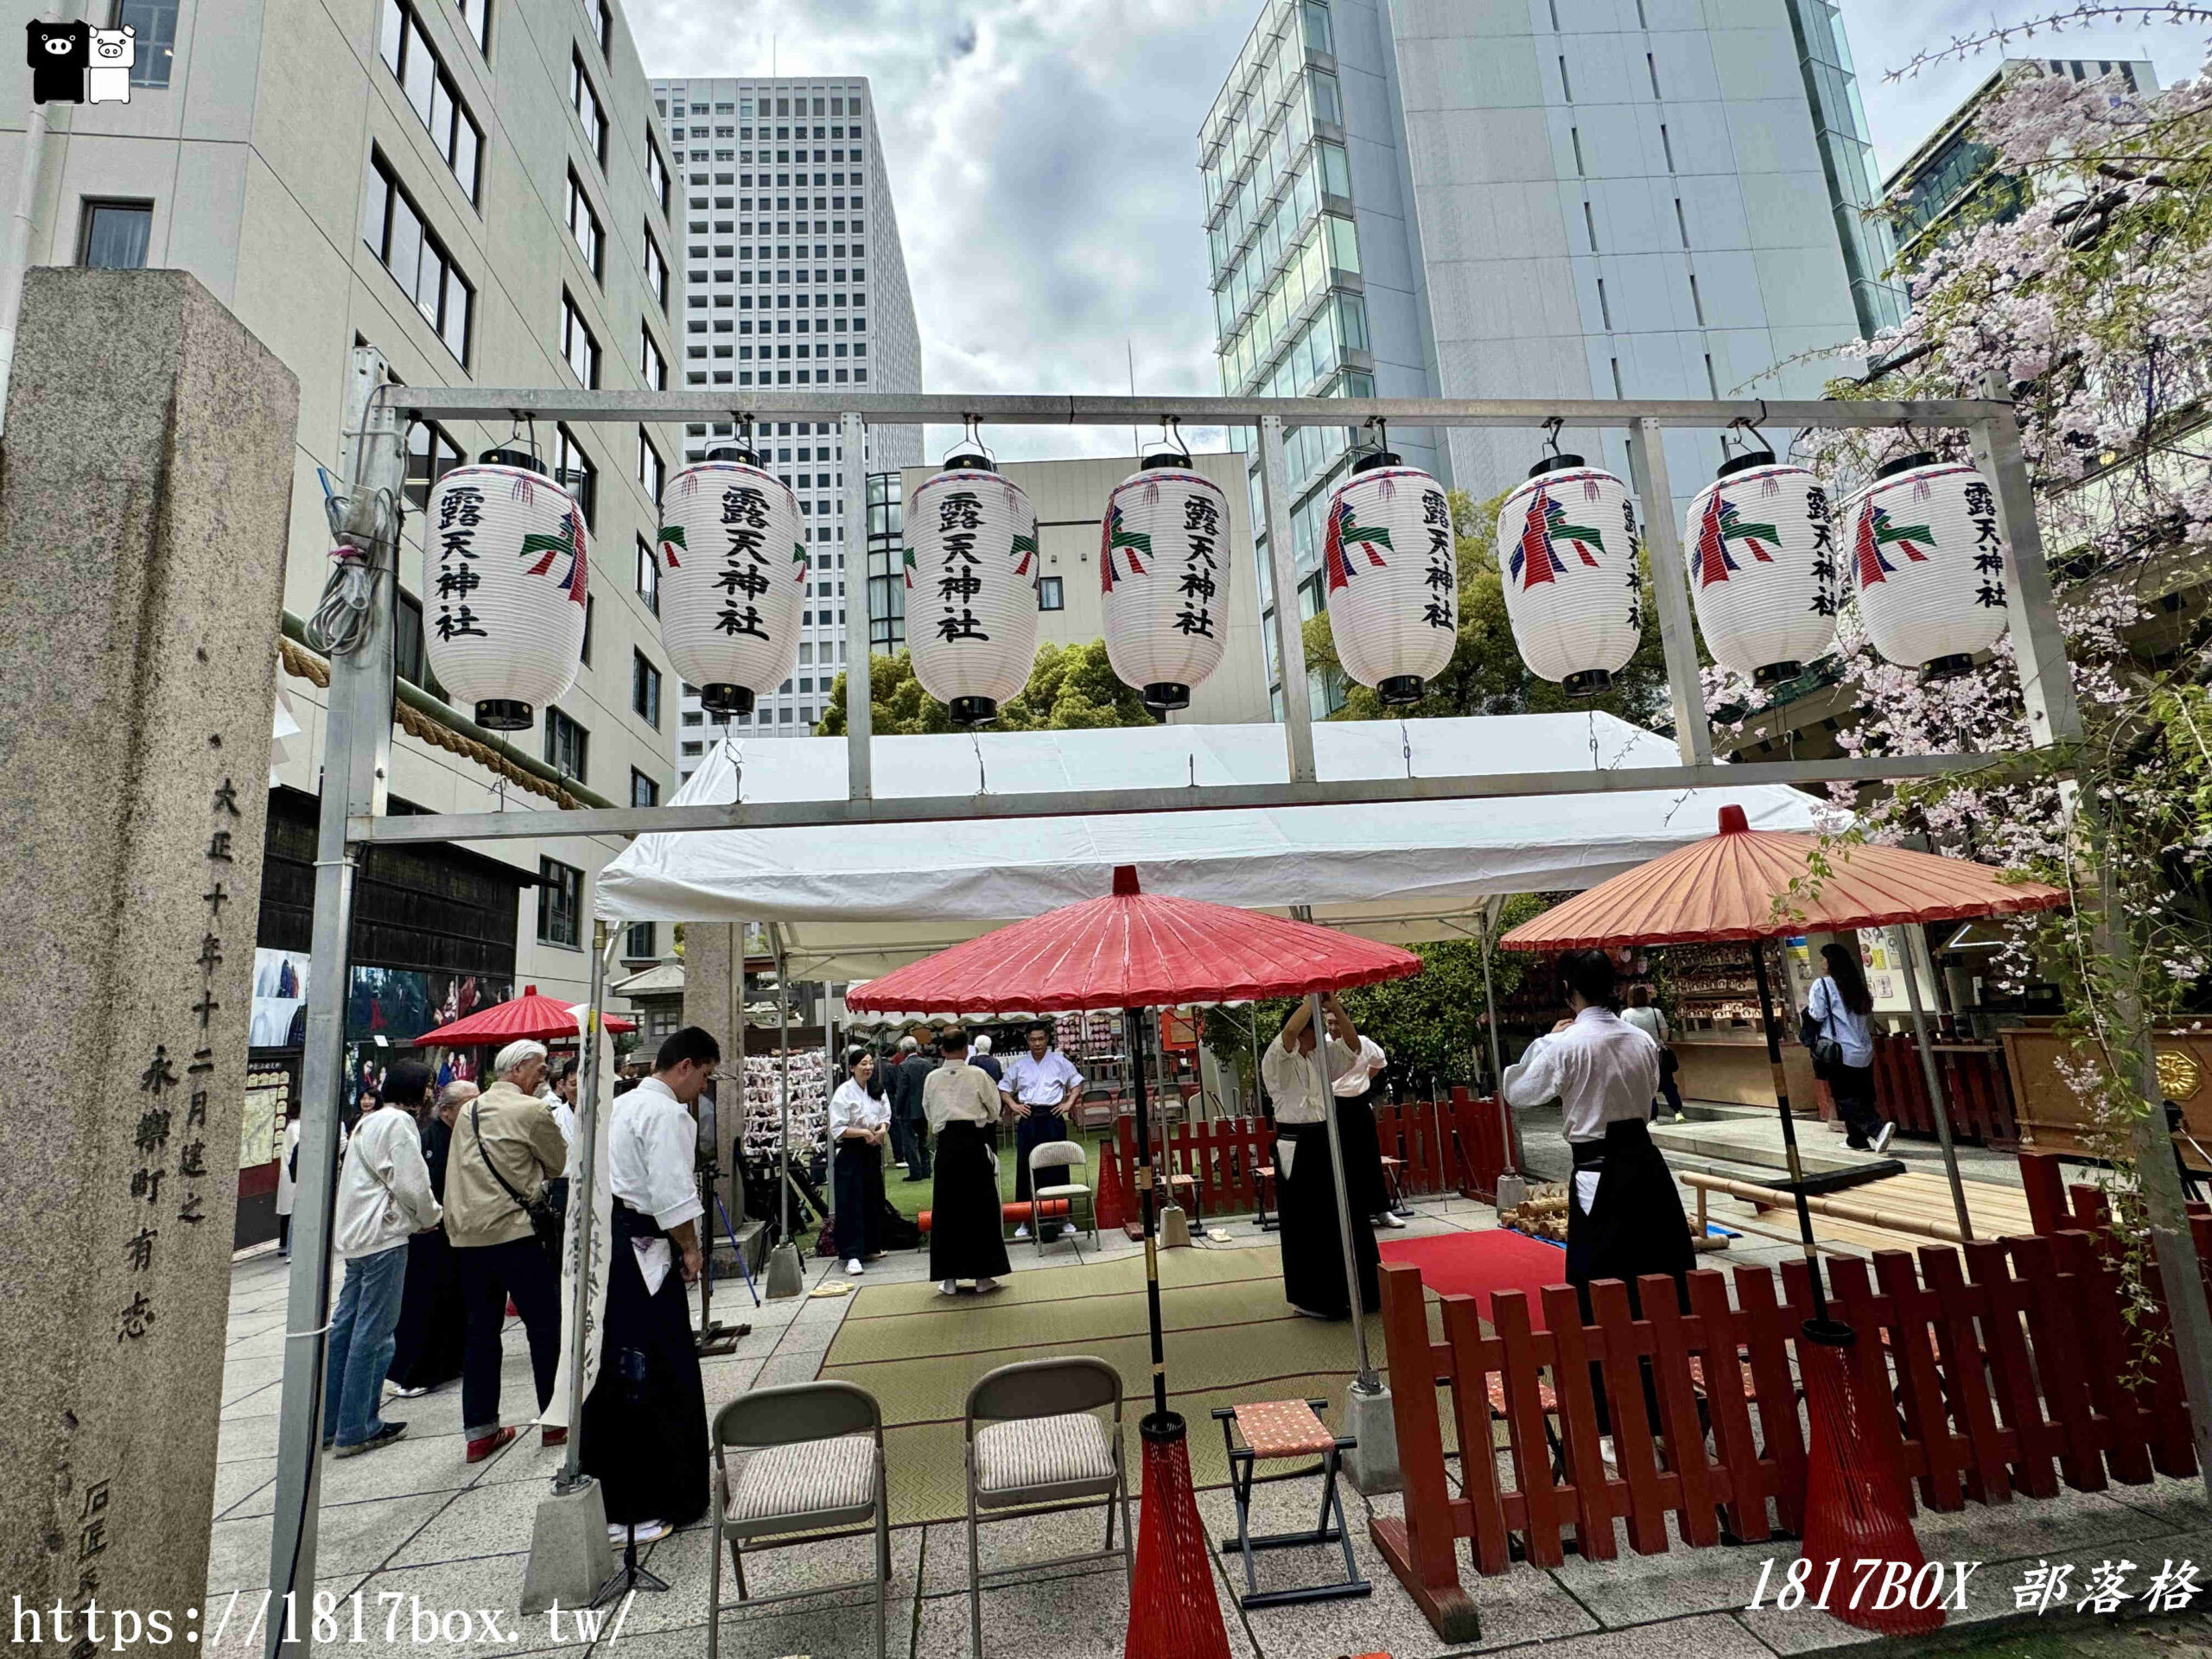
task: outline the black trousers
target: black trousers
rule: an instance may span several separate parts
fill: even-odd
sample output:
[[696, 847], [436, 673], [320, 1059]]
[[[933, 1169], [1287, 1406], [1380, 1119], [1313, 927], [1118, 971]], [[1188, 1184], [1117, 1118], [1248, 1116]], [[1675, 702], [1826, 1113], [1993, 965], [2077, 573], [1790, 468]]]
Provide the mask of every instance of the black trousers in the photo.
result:
[[1008, 1274], [1011, 1268], [1004, 1239], [997, 1175], [991, 1164], [987, 1130], [974, 1123], [954, 1119], [946, 1122], [938, 1138], [938, 1154], [934, 1173], [930, 1241], [931, 1278], [940, 1281], [996, 1277]]
[[[1689, 1313], [1687, 1277], [1695, 1262], [1686, 1217], [1673, 1177], [1641, 1120], [1613, 1120], [1603, 1141], [1571, 1145], [1574, 1176], [1596, 1170], [1597, 1188], [1587, 1210], [1582, 1205], [1578, 1180], [1570, 1179], [1566, 1278], [1575, 1288], [1584, 1323], [1595, 1319], [1589, 1286], [1597, 1279], [1624, 1281], [1631, 1316], [1643, 1317], [1639, 1276], [1663, 1273], [1673, 1276], [1679, 1311]], [[1605, 1433], [1611, 1429], [1601, 1364], [1592, 1361], [1591, 1371], [1599, 1428]], [[1655, 1433], [1662, 1428], [1656, 1391], [1648, 1359], [1639, 1361], [1648, 1415]]]
[[560, 1350], [559, 1281], [551, 1262], [533, 1236], [495, 1245], [454, 1248], [453, 1253], [460, 1277], [467, 1324], [463, 1372], [462, 1417], [466, 1433], [474, 1439], [491, 1433], [500, 1424], [500, 1382], [505, 1302], [512, 1298], [525, 1327], [539, 1411], [551, 1401]]
[[1339, 1145], [1344, 1157], [1348, 1206], [1354, 1214], [1371, 1217], [1382, 1214], [1388, 1206], [1388, 1192], [1382, 1173], [1382, 1154], [1375, 1111], [1374, 1092], [1371, 1089], [1354, 1096], [1338, 1096], [1335, 1103]]
[[1871, 1138], [1882, 1126], [1875, 1108], [1875, 1088], [1872, 1066], [1854, 1066], [1840, 1064], [1830, 1068], [1828, 1079], [1836, 1105], [1847, 1125], [1847, 1144], [1856, 1149], [1867, 1149]]
[[679, 1255], [676, 1253], [657, 1293], [648, 1294], [632, 1240], [638, 1232], [652, 1236], [650, 1220], [639, 1228], [633, 1214], [630, 1229], [618, 1218], [612, 1243], [602, 1352], [598, 1376], [582, 1412], [581, 1469], [601, 1481], [607, 1516], [614, 1524], [659, 1519], [681, 1527], [705, 1514], [709, 1503], [709, 1435], [702, 1378]]
[[[1351, 1294], [1347, 1284], [1326, 1125], [1315, 1122], [1279, 1126], [1279, 1138], [1294, 1146], [1288, 1177], [1278, 1180], [1281, 1223], [1280, 1238], [1286, 1300], [1294, 1306], [1325, 1317], [1348, 1317]], [[1352, 1249], [1363, 1308], [1370, 1312], [1379, 1306], [1379, 1254], [1370, 1215], [1348, 1187]]]
[[1026, 1202], [1030, 1198], [1032, 1184], [1029, 1160], [1031, 1152], [1038, 1145], [1067, 1140], [1065, 1118], [1061, 1114], [1041, 1106], [1032, 1107], [1029, 1116], [1015, 1118], [1015, 1154], [1017, 1161], [1014, 1190], [1015, 1201]]
[[460, 1281], [450, 1243], [442, 1229], [434, 1228], [410, 1237], [402, 1307], [388, 1378], [400, 1388], [435, 1388], [462, 1374], [467, 1325]]
[[856, 1260], [878, 1251], [878, 1217], [884, 1198], [882, 1149], [874, 1144], [841, 1138], [836, 1143], [832, 1163], [832, 1208], [836, 1251], [841, 1257]]

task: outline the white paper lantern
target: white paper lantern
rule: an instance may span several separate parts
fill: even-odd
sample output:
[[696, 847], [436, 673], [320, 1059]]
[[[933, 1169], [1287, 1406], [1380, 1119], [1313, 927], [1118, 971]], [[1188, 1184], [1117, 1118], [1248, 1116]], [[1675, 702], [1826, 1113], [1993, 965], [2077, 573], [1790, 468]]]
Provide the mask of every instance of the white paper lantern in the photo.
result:
[[1036, 583], [1039, 568], [1035, 512], [1027, 495], [979, 453], [962, 452], [918, 487], [904, 514], [909, 563], [905, 629], [914, 673], [925, 690], [947, 706], [954, 721], [970, 726], [995, 719], [999, 704], [1018, 695], [1027, 685], [1034, 657], [1038, 624]]
[[1967, 669], [1974, 654], [1993, 648], [2006, 627], [2004, 541], [1998, 527], [1993, 490], [1974, 467], [1918, 454], [1891, 462], [1853, 502], [1846, 514], [1859, 608], [1873, 645], [1885, 660], [1939, 676]]
[[1570, 696], [1593, 696], [1606, 690], [1638, 647], [1642, 631], [1633, 503], [1626, 484], [1608, 471], [1587, 466], [1580, 455], [1555, 454], [1541, 461], [1501, 506], [1497, 536], [1508, 612], [1519, 652], [1530, 671], [1560, 684]]
[[1363, 457], [1330, 497], [1322, 549], [1326, 602], [1338, 659], [1350, 678], [1376, 690], [1385, 704], [1411, 703], [1422, 696], [1425, 683], [1448, 666], [1457, 643], [1457, 567], [1448, 502], [1442, 486], [1426, 471], [1404, 466], [1395, 454], [1379, 450]]
[[425, 537], [430, 610], [425, 620], [425, 651], [431, 673], [457, 702], [474, 705], [476, 722], [493, 730], [524, 730], [532, 725], [536, 709], [556, 701], [573, 684], [581, 664], [587, 615], [588, 551], [582, 514], [569, 493], [546, 476], [536, 459], [519, 450], [492, 450], [481, 464], [456, 467], [444, 475], [431, 502]]
[[658, 538], [660, 625], [664, 645], [680, 678], [699, 687], [702, 707], [711, 714], [742, 715], [789, 677], [796, 663], [809, 567], [803, 520], [792, 491], [760, 467], [754, 451], [728, 447], [676, 474], [664, 490]]
[[1170, 453], [1153, 455], [1110, 493], [1103, 521], [1100, 552], [1103, 632], [1110, 664], [1121, 681], [1140, 690], [1147, 707], [1160, 711], [1188, 707], [1192, 688], [1204, 682], [1221, 663], [1225, 646], [1231, 556], [1226, 543], [1231, 512], [1225, 494], [1212, 480], [1191, 468], [1187, 456]]
[[1838, 598], [1839, 570], [1827, 491], [1812, 474], [1802, 467], [1777, 463], [1770, 451], [1757, 451], [1736, 456], [1720, 467], [1719, 476], [1694, 499], [1685, 519], [1683, 536], [1699, 627], [1714, 659], [1764, 687], [1792, 678], [1832, 647]]

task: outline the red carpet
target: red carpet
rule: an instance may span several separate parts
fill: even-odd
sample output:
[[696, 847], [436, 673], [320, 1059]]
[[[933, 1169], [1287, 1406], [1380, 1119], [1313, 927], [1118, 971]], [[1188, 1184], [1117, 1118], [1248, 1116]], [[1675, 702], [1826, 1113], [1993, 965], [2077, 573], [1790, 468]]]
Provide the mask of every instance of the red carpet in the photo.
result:
[[1478, 1298], [1484, 1318], [1491, 1318], [1491, 1294], [1503, 1289], [1526, 1292], [1534, 1329], [1546, 1330], [1540, 1296], [1542, 1287], [1566, 1282], [1566, 1253], [1562, 1248], [1504, 1228], [1491, 1230], [1381, 1243], [1379, 1249], [1382, 1261], [1411, 1264], [1419, 1269], [1427, 1287], [1440, 1294], [1470, 1294]]

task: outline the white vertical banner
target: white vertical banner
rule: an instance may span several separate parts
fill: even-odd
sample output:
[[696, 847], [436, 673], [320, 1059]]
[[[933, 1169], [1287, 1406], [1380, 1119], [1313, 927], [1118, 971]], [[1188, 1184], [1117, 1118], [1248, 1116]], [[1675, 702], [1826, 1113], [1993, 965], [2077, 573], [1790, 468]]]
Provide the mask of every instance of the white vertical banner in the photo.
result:
[[[539, 1421], [546, 1427], [573, 1427], [569, 1420], [570, 1382], [575, 1357], [582, 1351], [582, 1387], [572, 1391], [578, 1402], [588, 1398], [600, 1369], [610, 1249], [612, 1195], [608, 1134], [613, 1099], [611, 1090], [617, 1063], [610, 1036], [602, 1025], [597, 1031], [596, 1100], [579, 1102], [579, 1130], [588, 1128], [593, 1140], [588, 1163], [592, 1173], [590, 1240], [588, 1260], [579, 1262], [579, 1230], [584, 1195], [571, 1189], [563, 1256], [562, 1301], [563, 1320], [559, 1363], [550, 1402]], [[581, 1350], [574, 1339], [574, 1322], [581, 1306], [585, 1325]], [[581, 1028], [592, 1012], [588, 1003], [572, 1008]], [[581, 1265], [587, 1294], [576, 1294]]]

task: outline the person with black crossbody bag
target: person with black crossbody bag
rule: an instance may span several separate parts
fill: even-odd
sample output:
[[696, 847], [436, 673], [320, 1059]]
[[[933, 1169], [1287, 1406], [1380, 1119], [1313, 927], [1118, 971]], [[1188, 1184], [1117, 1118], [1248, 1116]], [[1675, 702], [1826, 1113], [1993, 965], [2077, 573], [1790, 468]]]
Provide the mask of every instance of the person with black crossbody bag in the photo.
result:
[[1873, 1002], [1859, 964], [1847, 947], [1832, 942], [1821, 948], [1826, 971], [1813, 985], [1801, 1028], [1801, 1038], [1811, 1049], [1817, 1075], [1827, 1083], [1847, 1128], [1847, 1144], [1853, 1149], [1886, 1154], [1895, 1128], [1877, 1113], [1871, 1025]]
[[[565, 1225], [560, 1185], [569, 1152], [561, 1128], [536, 1092], [546, 1070], [546, 1048], [533, 1040], [509, 1044], [494, 1058], [495, 1082], [457, 1116], [448, 1157], [444, 1223], [460, 1278], [467, 1324], [462, 1408], [467, 1463], [480, 1462], [512, 1440], [518, 1430], [500, 1424], [499, 1385], [505, 1305], [511, 1300], [525, 1326], [539, 1412], [550, 1403], [560, 1351], [559, 1271], [556, 1263]], [[562, 1445], [569, 1431], [548, 1427], [541, 1434], [543, 1446]]]

